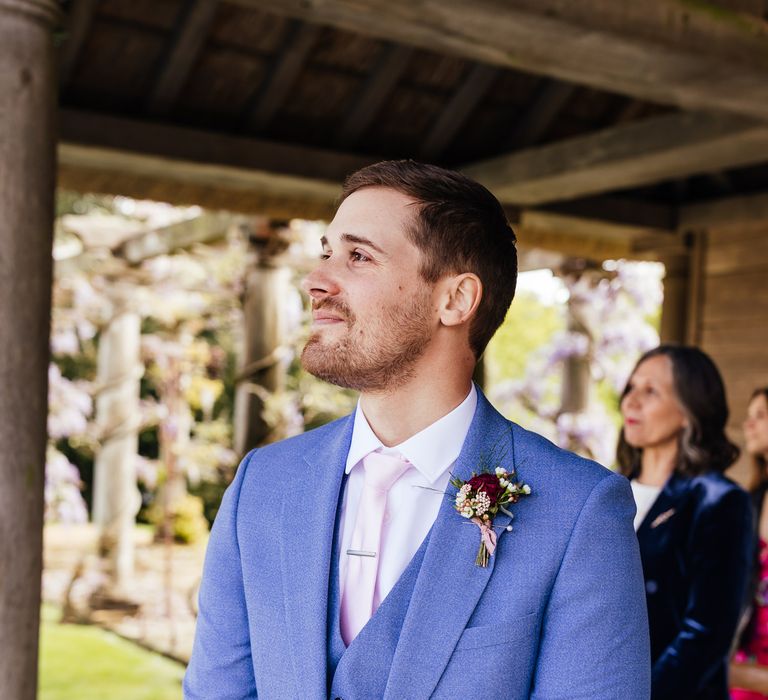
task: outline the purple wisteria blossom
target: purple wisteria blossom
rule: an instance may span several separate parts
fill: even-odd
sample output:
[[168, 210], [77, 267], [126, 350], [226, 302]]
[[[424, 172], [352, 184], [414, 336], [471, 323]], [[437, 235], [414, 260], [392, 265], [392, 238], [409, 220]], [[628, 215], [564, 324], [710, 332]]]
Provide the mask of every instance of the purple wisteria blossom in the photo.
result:
[[81, 493], [82, 485], [77, 467], [73, 464], [61, 452], [50, 446], [47, 450], [44, 493], [45, 501], [45, 522], [58, 522], [71, 524], [88, 522], [88, 512]]
[[[523, 378], [503, 382], [493, 388], [492, 397], [508, 414], [521, 415], [527, 427], [540, 432], [564, 447], [587, 455], [607, 465], [613, 462], [618, 426], [616, 415], [618, 396], [635, 362], [641, 354], [659, 343], [658, 332], [649, 320], [657, 314], [663, 297], [662, 279], [663, 267], [655, 263], [612, 261], [603, 266], [610, 274], [596, 279], [594, 275], [567, 276], [562, 279], [568, 291], [568, 330], [555, 333], [548, 344], [530, 354]], [[589, 373], [594, 382], [605, 382], [614, 396], [605, 403], [592, 396], [587, 400], [586, 409], [578, 413], [563, 412], [560, 404], [564, 363], [573, 359], [583, 359], [589, 363]], [[593, 386], [588, 393], [595, 394]]]
[[57, 365], [50, 363], [49, 368], [49, 399], [48, 432], [50, 438], [58, 439], [75, 435], [84, 435], [88, 428], [88, 419], [93, 409], [93, 402], [89, 392], [90, 384], [82, 380], [74, 382], [63, 377]]

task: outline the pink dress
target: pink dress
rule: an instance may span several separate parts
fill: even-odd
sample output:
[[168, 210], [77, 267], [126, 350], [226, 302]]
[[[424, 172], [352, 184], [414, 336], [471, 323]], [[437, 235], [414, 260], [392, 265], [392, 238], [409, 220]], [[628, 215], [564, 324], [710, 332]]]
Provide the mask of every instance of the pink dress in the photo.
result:
[[[759, 543], [759, 558], [760, 570], [758, 588], [754, 601], [755, 607], [754, 633], [746, 647], [738, 650], [734, 657], [734, 661], [741, 662], [751, 662], [768, 666], [768, 543], [761, 539]], [[768, 695], [756, 691], [737, 689], [731, 689], [731, 700], [766, 700]]]

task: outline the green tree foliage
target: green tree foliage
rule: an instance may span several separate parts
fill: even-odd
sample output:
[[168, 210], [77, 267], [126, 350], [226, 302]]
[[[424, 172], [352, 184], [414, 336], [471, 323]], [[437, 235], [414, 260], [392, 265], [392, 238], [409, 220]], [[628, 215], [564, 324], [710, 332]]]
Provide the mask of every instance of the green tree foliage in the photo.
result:
[[489, 344], [484, 356], [487, 385], [491, 386], [505, 380], [515, 380], [524, 378], [531, 353], [549, 343], [555, 334], [565, 328], [564, 307], [544, 303], [532, 292], [522, 292], [516, 297], [504, 322]]

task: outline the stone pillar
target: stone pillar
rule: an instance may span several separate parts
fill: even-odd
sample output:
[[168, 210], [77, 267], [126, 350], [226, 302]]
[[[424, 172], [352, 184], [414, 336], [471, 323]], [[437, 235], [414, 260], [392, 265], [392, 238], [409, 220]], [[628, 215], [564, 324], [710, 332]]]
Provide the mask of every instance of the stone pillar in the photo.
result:
[[136, 482], [136, 461], [138, 450], [138, 430], [140, 421], [139, 400], [139, 380], [143, 372], [140, 362], [140, 317], [131, 311], [117, 314], [103, 330], [99, 341], [98, 364], [99, 393], [96, 404], [96, 416], [100, 434], [101, 446], [95, 460], [94, 473], [93, 521], [100, 527], [100, 551], [108, 558], [111, 583], [117, 593], [125, 593], [133, 573], [134, 561], [133, 534], [136, 514], [141, 501]]
[[55, 92], [53, 28], [58, 19], [58, 3], [53, 0], [0, 0], [0, 233], [0, 447], [0, 651], [0, 697], [6, 700], [32, 700], [36, 697], [40, 592], [42, 561], [43, 486], [46, 445], [47, 387], [52, 270], [52, 234], [55, 170]]

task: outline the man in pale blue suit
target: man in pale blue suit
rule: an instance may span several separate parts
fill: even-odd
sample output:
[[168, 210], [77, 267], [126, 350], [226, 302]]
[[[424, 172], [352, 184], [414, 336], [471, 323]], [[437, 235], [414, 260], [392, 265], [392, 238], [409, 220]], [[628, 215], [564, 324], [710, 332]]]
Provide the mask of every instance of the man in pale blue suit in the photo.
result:
[[[314, 375], [361, 392], [356, 413], [321, 428], [248, 453], [225, 496], [211, 535], [200, 594], [200, 610], [193, 653], [183, 686], [187, 700], [257, 698], [261, 700], [527, 698], [538, 700], [646, 700], [650, 694], [649, 642], [641, 566], [632, 522], [635, 510], [628, 481], [596, 464], [566, 452], [500, 416], [471, 381], [475, 364], [509, 308], [516, 282], [515, 238], [497, 201], [485, 188], [456, 173], [407, 161], [380, 163], [353, 174], [345, 184], [342, 203], [325, 236], [323, 260], [304, 282], [313, 305], [313, 330], [301, 359]], [[496, 547], [485, 568], [475, 563], [481, 530], [457, 512], [451, 476], [465, 481], [488, 464], [513, 472], [532, 492], [493, 518]], [[366, 456], [369, 452], [401, 460], [406, 469], [384, 496], [379, 547], [372, 551], [354, 549], [354, 539], [365, 518]], [[360, 601], [363, 590], [353, 577], [353, 559], [374, 567], [375, 596], [361, 628], [347, 629], [340, 618]]]

